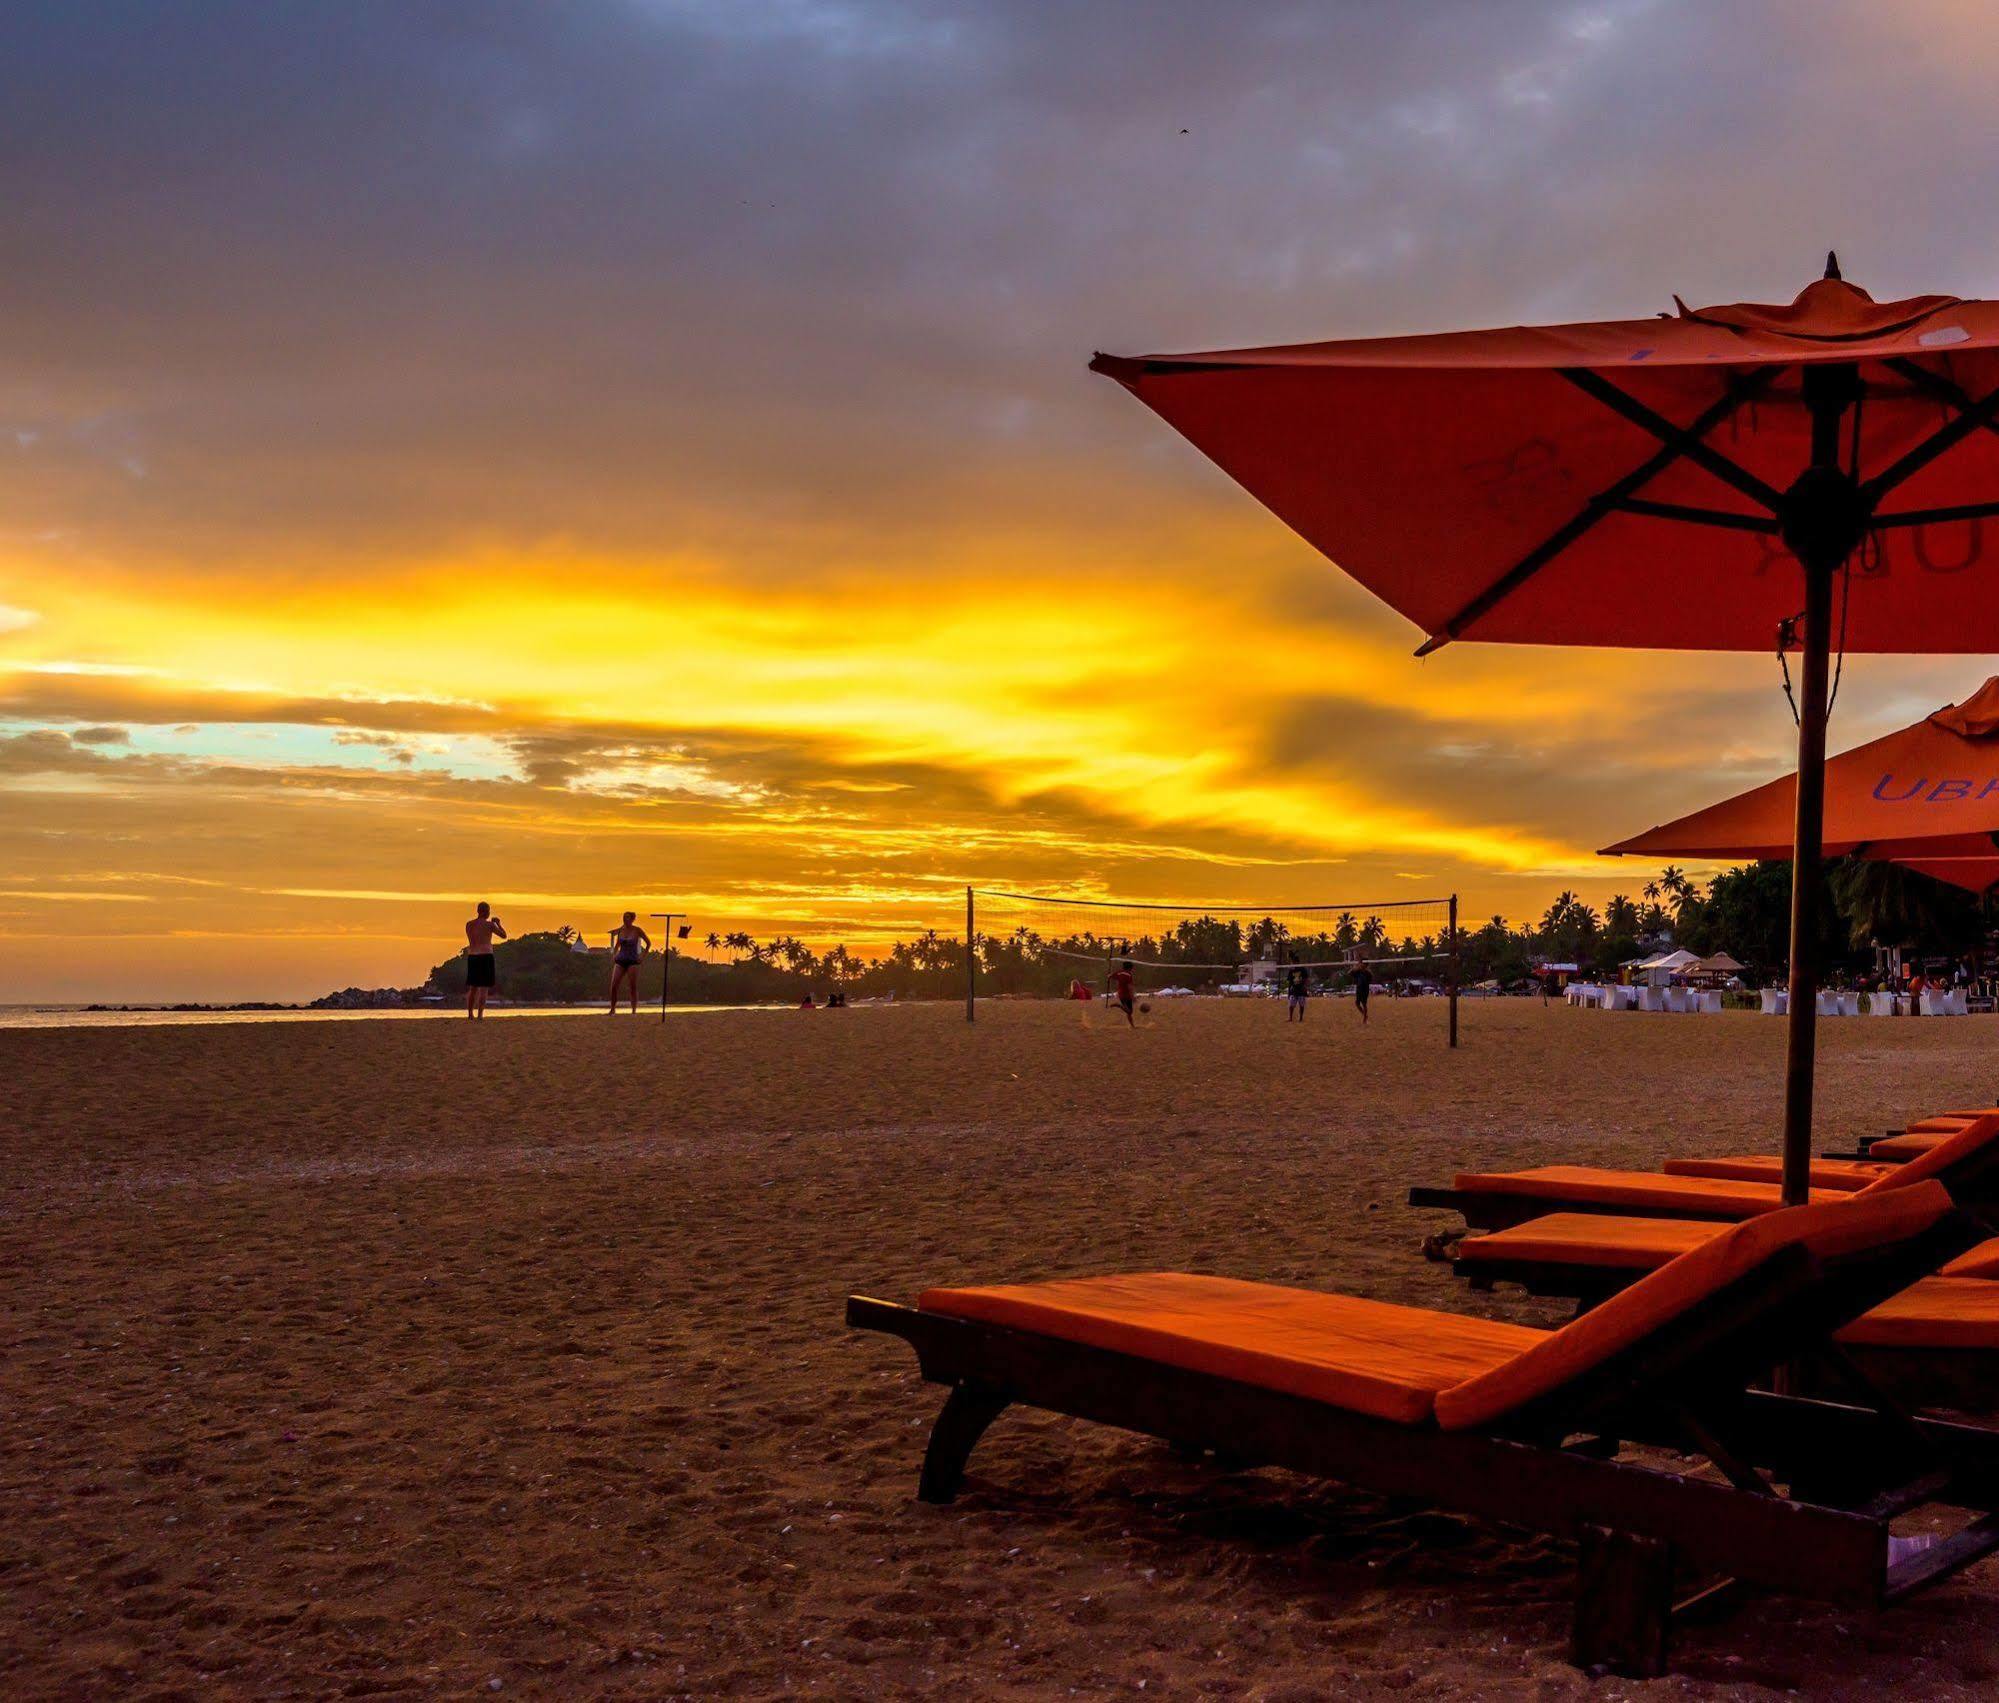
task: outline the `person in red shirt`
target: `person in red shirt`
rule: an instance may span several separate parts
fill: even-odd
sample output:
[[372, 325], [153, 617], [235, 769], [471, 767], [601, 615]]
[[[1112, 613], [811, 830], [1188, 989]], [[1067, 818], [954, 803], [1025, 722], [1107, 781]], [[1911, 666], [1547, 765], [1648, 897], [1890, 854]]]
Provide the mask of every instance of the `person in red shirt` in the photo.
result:
[[1112, 990], [1117, 1003], [1126, 1016], [1129, 1024], [1135, 1028], [1134, 966], [1131, 960], [1124, 960], [1111, 976]]

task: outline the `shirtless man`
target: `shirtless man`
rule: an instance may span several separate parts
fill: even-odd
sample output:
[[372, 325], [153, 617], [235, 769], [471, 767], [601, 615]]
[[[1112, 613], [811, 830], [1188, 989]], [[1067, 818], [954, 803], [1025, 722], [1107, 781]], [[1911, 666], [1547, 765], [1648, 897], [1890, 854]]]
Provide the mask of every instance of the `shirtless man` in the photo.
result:
[[486, 901], [479, 901], [475, 917], [465, 923], [467, 972], [466, 981], [468, 1018], [483, 1019], [488, 995], [495, 984], [495, 965], [493, 941], [507, 939], [507, 932], [498, 918], [491, 915], [490, 906]]
[[615, 1016], [620, 986], [628, 980], [631, 1013], [637, 1015], [639, 970], [643, 955], [651, 946], [649, 934], [636, 924], [634, 911], [626, 911], [619, 927], [611, 932], [613, 966], [610, 990], [609, 1014]]

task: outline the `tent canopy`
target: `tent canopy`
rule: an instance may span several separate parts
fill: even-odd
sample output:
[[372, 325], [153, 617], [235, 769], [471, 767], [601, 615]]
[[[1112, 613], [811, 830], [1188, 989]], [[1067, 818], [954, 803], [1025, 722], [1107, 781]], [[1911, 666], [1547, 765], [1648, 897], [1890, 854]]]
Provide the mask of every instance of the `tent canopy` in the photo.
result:
[[1636, 968], [1647, 971], [1658, 970], [1679, 972], [1698, 967], [1701, 962], [1700, 956], [1686, 949], [1677, 949], [1671, 952], [1641, 962]]
[[1982, 558], [1976, 519], [1947, 513], [1999, 494], [1999, 303], [1930, 295], [1880, 304], [1849, 283], [1828, 276], [1785, 305], [1736, 304], [1647, 319], [1136, 357], [1097, 356], [1092, 367], [1117, 379], [1340, 567], [1430, 635], [1430, 646], [1455, 638], [1532, 643], [1769, 651], [1781, 622], [1799, 612], [1801, 576], [1774, 518], [1814, 450], [1805, 369], [1851, 363], [1859, 399], [1846, 418], [1879, 551], [1850, 572], [1843, 632], [1846, 650], [1957, 653], [1999, 650], [1999, 577]]
[[[1992, 678], [1962, 704], [1946, 706], [1912, 725], [1826, 762], [1823, 849], [1827, 855], [1857, 855], [1900, 863], [1979, 892], [1999, 881], [1999, 678]], [[1605, 848], [1605, 854], [1750, 859], [1790, 858], [1796, 806], [1796, 776], [1788, 775]]]

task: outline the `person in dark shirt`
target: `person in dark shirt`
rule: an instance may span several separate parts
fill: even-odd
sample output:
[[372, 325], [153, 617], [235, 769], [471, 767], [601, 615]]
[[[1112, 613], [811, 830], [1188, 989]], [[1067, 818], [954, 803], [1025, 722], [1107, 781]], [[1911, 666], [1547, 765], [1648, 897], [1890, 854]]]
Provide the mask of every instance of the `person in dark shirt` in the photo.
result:
[[1307, 972], [1303, 966], [1294, 963], [1287, 975], [1288, 1002], [1287, 1007], [1287, 1023], [1292, 1021], [1303, 1022], [1306, 1016], [1309, 981]]
[[1369, 1021], [1368, 1001], [1373, 979], [1367, 963], [1363, 960], [1356, 965], [1352, 979], [1356, 1009], [1364, 1025]]
[[1117, 1003], [1126, 1016], [1129, 1025], [1135, 1028], [1134, 966], [1131, 960], [1125, 960], [1111, 976], [1112, 990]]

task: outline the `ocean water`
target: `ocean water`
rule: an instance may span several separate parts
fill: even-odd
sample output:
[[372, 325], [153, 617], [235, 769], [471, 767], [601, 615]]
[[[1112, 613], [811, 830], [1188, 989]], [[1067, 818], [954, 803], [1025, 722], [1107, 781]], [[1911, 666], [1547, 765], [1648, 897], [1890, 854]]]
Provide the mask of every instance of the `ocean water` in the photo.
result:
[[[199, 1010], [144, 1008], [109, 1010], [54, 1004], [0, 1004], [0, 1028], [115, 1027], [232, 1023], [311, 1022], [372, 1020], [405, 1021], [466, 1020], [462, 1006], [362, 1009], [233, 1010], [219, 1007]], [[604, 1004], [489, 1006], [488, 1016], [496, 1018], [605, 1015]], [[725, 1010], [792, 1009], [788, 1006], [671, 1005], [667, 1009], [673, 1016]], [[641, 1005], [639, 1016], [657, 1019], [658, 1007]]]

